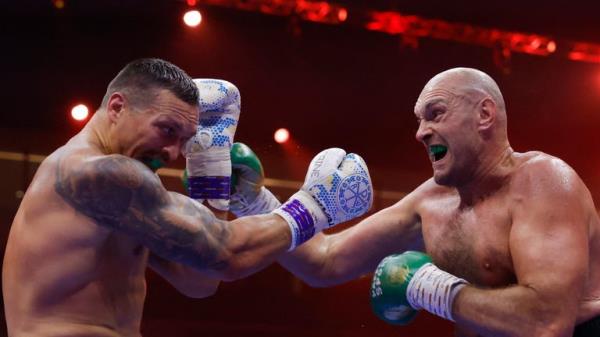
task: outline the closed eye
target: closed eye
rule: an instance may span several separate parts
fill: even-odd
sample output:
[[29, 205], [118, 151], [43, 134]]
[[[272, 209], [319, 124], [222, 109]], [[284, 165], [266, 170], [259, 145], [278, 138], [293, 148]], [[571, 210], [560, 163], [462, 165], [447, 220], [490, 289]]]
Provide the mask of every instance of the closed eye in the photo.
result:
[[164, 126], [160, 128], [163, 135], [167, 136], [167, 137], [171, 138], [176, 136], [176, 130], [172, 127], [166, 126]]
[[438, 108], [434, 108], [436, 109], [429, 110], [426, 117], [427, 117], [427, 120], [435, 120], [439, 119], [440, 116], [444, 114], [445, 110]]

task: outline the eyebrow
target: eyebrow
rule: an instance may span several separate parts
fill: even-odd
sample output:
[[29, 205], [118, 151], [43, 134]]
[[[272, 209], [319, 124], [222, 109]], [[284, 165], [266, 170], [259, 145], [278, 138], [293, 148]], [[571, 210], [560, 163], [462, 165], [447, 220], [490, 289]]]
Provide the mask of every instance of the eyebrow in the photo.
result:
[[182, 125], [176, 120], [168, 116], [161, 116], [158, 121], [160, 123], [168, 123], [180, 130], [183, 129]]
[[193, 137], [196, 133], [196, 128], [190, 128], [190, 131], [188, 132], [184, 125], [177, 120], [169, 116], [161, 116], [161, 118], [157, 121], [160, 123], [167, 123], [171, 126], [175, 128], [177, 132], [184, 136], [184, 138], [189, 138]]
[[432, 100], [426, 103], [425, 108], [425, 110], [428, 110], [432, 108], [432, 106], [433, 106], [439, 103], [445, 101], [441, 98], [437, 98], [437, 99]]
[[[429, 101], [425, 104], [423, 109], [422, 110], [423, 111], [427, 111], [429, 110], [436, 104], [443, 102], [443, 98], [436, 98], [434, 99]], [[418, 114], [415, 110], [415, 115], [419, 118]], [[420, 110], [422, 109], [418, 109]]]

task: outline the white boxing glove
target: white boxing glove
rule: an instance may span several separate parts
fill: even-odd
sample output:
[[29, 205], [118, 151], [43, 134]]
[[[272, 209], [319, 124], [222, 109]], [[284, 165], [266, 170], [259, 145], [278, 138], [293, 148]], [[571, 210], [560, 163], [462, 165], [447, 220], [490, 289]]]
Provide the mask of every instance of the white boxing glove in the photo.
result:
[[337, 148], [330, 148], [319, 153], [311, 162], [302, 188], [280, 207], [272, 212], [279, 215], [288, 222], [292, 235], [291, 250], [324, 229], [352, 219], [364, 214], [369, 210], [373, 202], [373, 189], [367, 166], [362, 158], [356, 154], [347, 154], [344, 150]]
[[239, 90], [231, 83], [223, 80], [213, 79], [193, 79], [199, 90], [200, 117], [196, 135], [185, 144], [182, 150], [183, 154], [186, 159], [186, 170], [188, 175], [189, 191], [189, 196], [200, 201], [207, 200], [211, 206], [221, 210], [228, 210], [229, 206], [231, 177], [231, 167], [230, 150], [239, 119], [241, 102]]

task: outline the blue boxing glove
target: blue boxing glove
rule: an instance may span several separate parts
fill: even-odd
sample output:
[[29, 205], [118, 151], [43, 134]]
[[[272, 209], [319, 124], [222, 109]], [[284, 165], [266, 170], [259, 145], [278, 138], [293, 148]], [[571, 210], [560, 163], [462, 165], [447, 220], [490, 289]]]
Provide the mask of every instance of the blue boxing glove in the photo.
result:
[[366, 213], [372, 205], [373, 199], [373, 189], [367, 166], [362, 158], [356, 154], [347, 154], [344, 150], [337, 148], [331, 148], [321, 152], [312, 160], [303, 185], [300, 191], [291, 196], [282, 206], [272, 212], [279, 215], [288, 222], [292, 235], [292, 242], [289, 250], [293, 249], [319, 232], [336, 224], [350, 220]]
[[200, 117], [196, 135], [185, 144], [182, 151], [186, 161], [186, 169], [189, 181], [188, 190], [190, 197], [200, 201], [207, 200], [211, 206], [221, 210], [228, 210], [229, 206], [231, 177], [232, 172], [231, 167], [230, 151], [237, 126], [240, 113], [241, 100], [239, 90], [231, 83], [223, 80], [213, 79], [193, 79], [199, 89]]

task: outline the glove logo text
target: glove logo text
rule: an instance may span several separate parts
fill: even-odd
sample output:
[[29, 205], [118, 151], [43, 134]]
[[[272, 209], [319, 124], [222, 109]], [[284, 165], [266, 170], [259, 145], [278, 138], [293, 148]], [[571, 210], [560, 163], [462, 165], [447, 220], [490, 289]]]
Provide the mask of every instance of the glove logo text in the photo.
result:
[[371, 198], [371, 193], [370, 184], [367, 178], [361, 175], [352, 175], [345, 178], [340, 185], [338, 193], [338, 198], [340, 202], [340, 205], [344, 212], [354, 217], [361, 215], [368, 210]]

